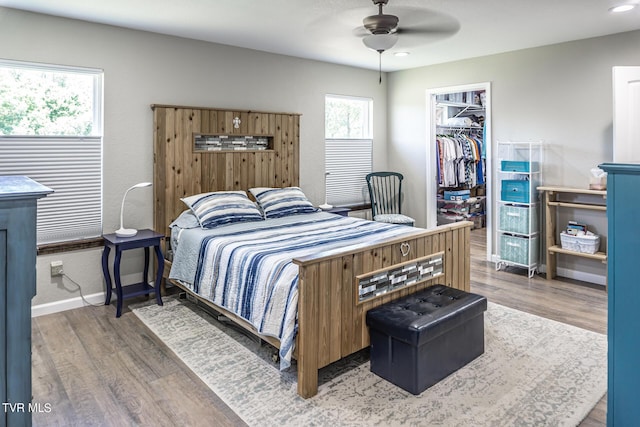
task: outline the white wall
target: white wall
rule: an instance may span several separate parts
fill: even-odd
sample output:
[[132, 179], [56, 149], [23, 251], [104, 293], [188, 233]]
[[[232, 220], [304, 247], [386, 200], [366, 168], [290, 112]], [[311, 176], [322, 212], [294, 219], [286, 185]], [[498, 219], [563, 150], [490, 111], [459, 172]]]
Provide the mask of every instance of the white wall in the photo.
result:
[[[377, 168], [386, 167], [386, 84], [379, 85], [377, 72], [150, 33], [0, 8], [0, 58], [104, 69], [104, 232], [109, 233], [118, 228], [121, 197], [126, 189], [134, 183], [153, 180], [152, 115], [150, 104], [164, 104], [232, 108], [252, 110], [301, 113], [300, 185], [315, 204], [324, 202], [324, 95], [328, 93], [373, 97], [376, 122], [374, 133], [374, 163]], [[100, 249], [95, 249], [38, 257], [37, 294], [33, 301], [34, 305], [77, 297], [79, 292], [64, 290], [76, 286], [65, 280], [63, 286], [51, 280], [49, 266], [50, 260], [63, 259], [65, 273], [82, 286], [85, 295], [104, 291], [100, 265]], [[152, 190], [143, 189], [129, 195], [127, 209], [128, 225], [137, 228], [152, 227]], [[129, 276], [142, 270], [142, 254], [123, 255], [122, 271]]]
[[[426, 207], [433, 209], [434, 200], [427, 202], [425, 175], [427, 152], [427, 114], [426, 93], [428, 89], [484, 82], [491, 82], [493, 148], [497, 141], [509, 141], [543, 140], [547, 145], [545, 156], [544, 184], [588, 188], [589, 170], [600, 163], [612, 160], [612, 67], [618, 65], [640, 65], [640, 31], [627, 33], [524, 50], [392, 73], [389, 77], [389, 167], [404, 172], [407, 181], [405, 203], [406, 212], [417, 219], [417, 225], [426, 226]], [[603, 269], [597, 265], [568, 266], [582, 269], [595, 274], [603, 274]], [[606, 235], [606, 223], [600, 225], [598, 230]]]

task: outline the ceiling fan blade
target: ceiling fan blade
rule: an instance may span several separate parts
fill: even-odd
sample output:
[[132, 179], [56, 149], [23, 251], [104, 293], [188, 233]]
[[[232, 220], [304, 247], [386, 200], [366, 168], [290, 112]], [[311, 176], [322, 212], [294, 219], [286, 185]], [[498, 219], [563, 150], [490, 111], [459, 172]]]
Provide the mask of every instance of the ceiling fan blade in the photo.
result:
[[426, 9], [403, 7], [396, 11], [399, 15], [400, 22], [396, 31], [398, 35], [398, 48], [413, 48], [445, 39], [454, 35], [460, 30], [460, 23], [454, 18], [446, 14]]
[[367, 36], [371, 34], [364, 26], [360, 26], [360, 27], [355, 28], [352, 30], [352, 34], [357, 37], [363, 37]]
[[436, 25], [425, 25], [406, 28], [401, 26], [397, 28], [396, 33], [404, 35], [435, 34], [440, 34], [448, 36], [452, 35], [458, 32], [460, 28], [460, 26], [456, 24], [448, 23], [444, 23]]

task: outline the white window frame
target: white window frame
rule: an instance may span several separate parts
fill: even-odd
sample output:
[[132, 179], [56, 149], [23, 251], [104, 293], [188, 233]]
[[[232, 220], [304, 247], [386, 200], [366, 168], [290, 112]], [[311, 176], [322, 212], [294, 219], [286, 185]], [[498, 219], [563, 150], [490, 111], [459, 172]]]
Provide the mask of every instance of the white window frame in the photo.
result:
[[[326, 94], [325, 100], [325, 191], [327, 203], [336, 206], [353, 206], [364, 205], [368, 203], [368, 193], [365, 176], [372, 171], [373, 155], [373, 100], [369, 98], [352, 96]], [[326, 109], [328, 100], [343, 100], [351, 102], [355, 101], [363, 103], [365, 115], [362, 119], [362, 134], [357, 137], [348, 137], [332, 138], [327, 135]]]
[[60, 243], [97, 237], [102, 234], [102, 154], [103, 132], [103, 70], [98, 69], [6, 60], [0, 59], [0, 67], [38, 70], [70, 74], [75, 73], [93, 76], [93, 121], [91, 135], [85, 136], [11, 135], [0, 135], [0, 175], [24, 175], [54, 190], [52, 194], [38, 200], [37, 230], [38, 244]]

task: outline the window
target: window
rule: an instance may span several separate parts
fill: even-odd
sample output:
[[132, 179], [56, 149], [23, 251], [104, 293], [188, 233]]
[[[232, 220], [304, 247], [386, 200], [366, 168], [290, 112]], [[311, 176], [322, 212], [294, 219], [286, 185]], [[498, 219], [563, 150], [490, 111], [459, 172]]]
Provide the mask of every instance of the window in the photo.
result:
[[365, 176], [372, 171], [372, 100], [368, 98], [362, 98], [333, 95], [325, 95], [325, 150], [326, 188], [327, 202], [332, 205], [343, 206], [364, 204], [368, 197]]
[[25, 175], [53, 189], [54, 193], [38, 201], [38, 244], [51, 243], [101, 236], [102, 231], [102, 82], [103, 74], [101, 70], [0, 60], [0, 175]]

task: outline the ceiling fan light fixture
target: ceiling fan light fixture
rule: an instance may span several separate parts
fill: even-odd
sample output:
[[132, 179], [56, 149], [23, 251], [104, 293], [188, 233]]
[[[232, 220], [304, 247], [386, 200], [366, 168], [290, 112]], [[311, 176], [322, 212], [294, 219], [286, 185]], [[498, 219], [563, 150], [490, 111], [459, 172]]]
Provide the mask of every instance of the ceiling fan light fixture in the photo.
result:
[[363, 38], [363, 42], [365, 46], [380, 53], [381, 53], [393, 47], [396, 43], [398, 38], [396, 34], [372, 34]]
[[637, 6], [634, 4], [628, 3], [630, 4], [623, 4], [613, 7], [609, 9], [609, 12], [614, 13], [620, 13], [629, 11], [635, 8]]

